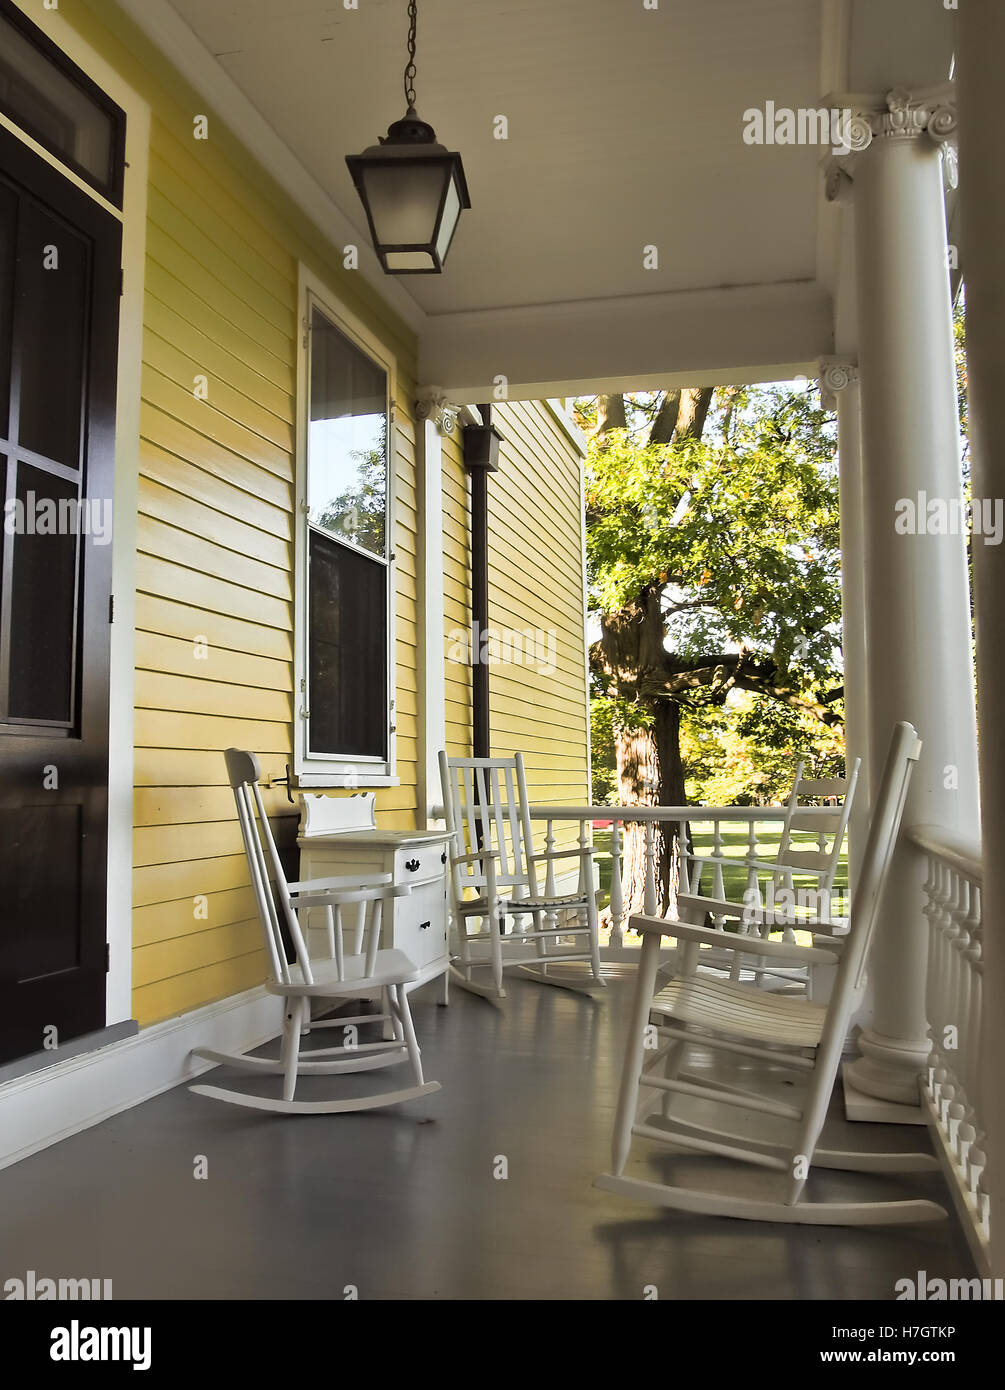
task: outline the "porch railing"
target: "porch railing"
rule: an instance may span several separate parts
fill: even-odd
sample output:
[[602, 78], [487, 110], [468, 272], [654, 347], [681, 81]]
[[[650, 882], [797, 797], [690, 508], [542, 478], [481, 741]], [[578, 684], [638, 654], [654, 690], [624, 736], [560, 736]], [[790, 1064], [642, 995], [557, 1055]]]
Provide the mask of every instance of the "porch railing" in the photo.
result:
[[[786, 807], [618, 806], [565, 806], [533, 805], [530, 811], [532, 819], [546, 822], [546, 850], [555, 850], [555, 824], [579, 822], [579, 845], [585, 848], [590, 842], [591, 827], [598, 822], [611, 823], [611, 877], [609, 903], [611, 922], [609, 949], [613, 952], [623, 949], [625, 906], [623, 863], [623, 834], [626, 824], [644, 824], [644, 912], [651, 916], [658, 915], [658, 863], [657, 838], [654, 827], [662, 823], [677, 825], [681, 847], [687, 847], [689, 829], [693, 838], [695, 827], [711, 827], [710, 842], [695, 851], [693, 856], [683, 849], [681, 867], [681, 885], [684, 892], [697, 892], [702, 871], [711, 875], [702, 887], [706, 896], [726, 898], [723, 875], [724, 826], [738, 823], [746, 826], [746, 848], [736, 859], [737, 868], [744, 868], [747, 860], [770, 859], [771, 854], [758, 855], [758, 825], [780, 826], [786, 814]], [[546, 892], [556, 892], [554, 860], [548, 859]], [[758, 890], [758, 869], [747, 866], [747, 889]], [[801, 817], [818, 811], [829, 820], [830, 808], [801, 808]], [[701, 858], [719, 860], [711, 865], [702, 865]], [[822, 849], [827, 836], [823, 829], [819, 838]]]
[[940, 828], [924, 826], [908, 830], [908, 839], [926, 855], [928, 870], [924, 885], [925, 903], [923, 910], [930, 926], [926, 1005], [932, 1048], [922, 1086], [922, 1103], [927, 1112], [930, 1129], [975, 1258], [983, 1276], [990, 1274], [990, 1201], [985, 1182], [986, 1162], [983, 1111], [983, 1077], [980, 1064], [982, 1012], [982, 871], [980, 846], [956, 841]]

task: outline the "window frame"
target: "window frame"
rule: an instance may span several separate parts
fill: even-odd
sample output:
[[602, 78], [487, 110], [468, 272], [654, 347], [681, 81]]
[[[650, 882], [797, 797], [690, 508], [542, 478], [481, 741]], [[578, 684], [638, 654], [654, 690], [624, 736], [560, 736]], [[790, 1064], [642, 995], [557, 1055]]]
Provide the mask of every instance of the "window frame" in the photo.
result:
[[[294, 608], [293, 773], [298, 786], [314, 788], [371, 788], [400, 785], [396, 761], [396, 591], [395, 520], [396, 516], [395, 425], [396, 362], [393, 354], [357, 317], [345, 308], [324, 282], [301, 264], [299, 268], [295, 499], [294, 530]], [[385, 373], [387, 425], [386, 553], [384, 562], [370, 552], [347, 544], [348, 549], [384, 566], [386, 573], [386, 685], [388, 705], [387, 757], [315, 753], [310, 750], [308, 707], [309, 675], [310, 597], [308, 564], [310, 525], [308, 518], [309, 414], [311, 379], [311, 323], [315, 309]]]
[[113, 134], [108, 182], [102, 182], [73, 157], [57, 147], [44, 133], [37, 130], [4, 101], [0, 100], [0, 113], [21, 132], [27, 135], [61, 166], [72, 173], [113, 207], [121, 218], [123, 206], [126, 162], [126, 111], [44, 31], [10, 0], [0, 0], [0, 15], [56, 70], [107, 115], [111, 123]]

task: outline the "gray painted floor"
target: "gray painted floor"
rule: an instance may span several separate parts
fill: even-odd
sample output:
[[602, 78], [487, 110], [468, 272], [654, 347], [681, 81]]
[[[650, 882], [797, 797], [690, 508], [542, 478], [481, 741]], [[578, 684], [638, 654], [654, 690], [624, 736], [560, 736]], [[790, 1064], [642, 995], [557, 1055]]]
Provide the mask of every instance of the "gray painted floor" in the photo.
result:
[[[591, 1179], [606, 1168], [630, 982], [616, 976], [601, 1002], [515, 978], [501, 1007], [452, 989], [449, 1009], [437, 1008], [428, 989], [412, 998], [428, 1078], [441, 1081], [443, 1091], [394, 1110], [357, 1115], [283, 1118], [228, 1107], [178, 1088], [0, 1173], [0, 1282], [33, 1268], [40, 1276], [112, 1278], [115, 1298], [343, 1298], [349, 1284], [364, 1298], [453, 1299], [640, 1299], [652, 1284], [661, 1299], [891, 1299], [895, 1280], [923, 1270], [948, 1279], [973, 1273], [955, 1220], [915, 1228], [863, 1230], [781, 1227], [659, 1212], [592, 1189]], [[948, 1200], [937, 1176], [877, 1181], [860, 1175], [819, 1173], [812, 1178], [811, 1198], [922, 1195]], [[830, 1147], [926, 1147], [924, 1131], [845, 1124], [837, 1100], [823, 1141]], [[629, 1170], [651, 1178], [670, 1165], [679, 1181], [707, 1187], [730, 1171], [717, 1161], [661, 1154], [639, 1141]], [[363, 1078], [312, 1078], [301, 1093], [365, 1090], [402, 1074], [395, 1068]], [[744, 1169], [742, 1190], [755, 1192], [774, 1175]], [[198, 1155], [208, 1160], [208, 1180], [192, 1177]], [[508, 1178], [493, 1177], [499, 1155], [508, 1159]], [[233, 1079], [220, 1069], [209, 1076], [225, 1085]]]

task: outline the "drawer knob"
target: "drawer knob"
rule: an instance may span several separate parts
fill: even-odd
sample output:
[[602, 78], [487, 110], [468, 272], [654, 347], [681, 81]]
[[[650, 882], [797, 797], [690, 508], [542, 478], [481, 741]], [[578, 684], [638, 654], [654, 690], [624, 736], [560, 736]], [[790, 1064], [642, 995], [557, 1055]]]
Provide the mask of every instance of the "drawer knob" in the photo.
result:
[[419, 930], [425, 930], [429, 928], [431, 924], [431, 921], [427, 921], [419, 924]]
[[406, 862], [405, 867], [409, 872], [414, 872], [418, 870], [420, 866], [420, 861], [417, 859], [412, 859]]
[[447, 853], [445, 849], [441, 855], [440, 860], [441, 864], [446, 864], [447, 860]]

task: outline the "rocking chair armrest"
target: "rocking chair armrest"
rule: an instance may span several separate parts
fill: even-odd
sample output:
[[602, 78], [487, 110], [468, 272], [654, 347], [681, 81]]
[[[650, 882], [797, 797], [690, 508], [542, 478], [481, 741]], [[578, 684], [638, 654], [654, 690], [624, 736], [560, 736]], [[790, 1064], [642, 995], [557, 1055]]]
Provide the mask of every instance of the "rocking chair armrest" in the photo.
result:
[[298, 910], [312, 907], [341, 906], [369, 901], [378, 898], [382, 899], [409, 896], [412, 890], [411, 884], [361, 885], [357, 882], [356, 888], [331, 889], [306, 892], [291, 896], [291, 906]]
[[393, 876], [389, 873], [373, 873], [361, 880], [359, 875], [333, 876], [287, 883], [287, 888], [291, 897], [306, 893], [343, 890], [357, 890], [361, 888], [382, 886], [390, 884]]
[[683, 941], [723, 948], [737, 953], [798, 962], [804, 961], [832, 965], [835, 959], [833, 951], [790, 943], [770, 941], [756, 936], [743, 936], [671, 920], [640, 915], [629, 918], [629, 931], [645, 935], [671, 936]]
[[704, 895], [692, 895], [680, 893], [677, 899], [678, 912], [685, 910], [740, 920], [750, 925], [765, 925], [765, 909], [723, 899], [719, 899]]
[[527, 858], [532, 861], [545, 860], [550, 860], [575, 857], [579, 858], [592, 859], [594, 852], [594, 848], [589, 846], [584, 848], [578, 847], [570, 849], [557, 851], [550, 851], [528, 854]]
[[[776, 860], [764, 860], [757, 857], [731, 861], [746, 868], [753, 868], [765, 872], [797, 874], [802, 875], [815, 873], [820, 874], [825, 872], [821, 869], [814, 869], [805, 865], [791, 864]], [[807, 848], [806, 853], [816, 853], [817, 851]]]
[[777, 911], [766, 915], [766, 910], [740, 903], [698, 895], [678, 894], [678, 912], [683, 908], [742, 921], [749, 925], [765, 925], [778, 929], [789, 928], [809, 931], [825, 941], [844, 939], [828, 933], [836, 931], [839, 924], [824, 920], [808, 919], [804, 922], [798, 919], [779, 921]]
[[[840, 935], [833, 935], [823, 932], [818, 932], [814, 930], [812, 936], [814, 946], [818, 945], [823, 949], [829, 950], [833, 953], [840, 953], [844, 948], [849, 938], [849, 933], [846, 931]], [[833, 926], [833, 923], [824, 923], [825, 926]]]
[[489, 860], [496, 860], [500, 858], [499, 852], [490, 850], [481, 850], [462, 855], [451, 855], [449, 862], [451, 867], [466, 864], [472, 864]]

